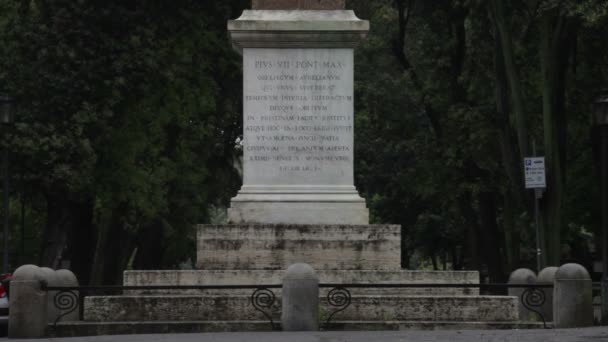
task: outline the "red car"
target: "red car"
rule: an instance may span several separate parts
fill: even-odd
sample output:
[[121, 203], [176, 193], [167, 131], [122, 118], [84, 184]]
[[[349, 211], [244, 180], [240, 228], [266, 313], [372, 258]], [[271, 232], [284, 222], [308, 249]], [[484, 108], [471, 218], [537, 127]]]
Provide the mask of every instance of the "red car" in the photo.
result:
[[0, 275], [0, 316], [4, 316], [8, 315], [9, 302], [8, 299], [8, 284], [12, 278], [12, 274], [8, 273], [9, 274], [4, 274]]

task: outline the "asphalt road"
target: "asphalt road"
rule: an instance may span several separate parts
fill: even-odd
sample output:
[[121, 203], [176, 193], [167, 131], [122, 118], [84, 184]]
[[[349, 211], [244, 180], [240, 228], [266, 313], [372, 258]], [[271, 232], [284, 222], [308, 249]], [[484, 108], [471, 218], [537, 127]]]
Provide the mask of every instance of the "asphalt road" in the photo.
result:
[[595, 327], [597, 328], [573, 329], [523, 330], [478, 330], [456, 331], [398, 331], [376, 332], [305, 332], [287, 333], [283, 332], [267, 333], [221, 333], [187, 334], [147, 335], [101, 336], [91, 337], [42, 339], [32, 340], [18, 340], [37, 342], [51, 341], [74, 342], [91, 342], [95, 341], [104, 342], [160, 342], [167, 341], [190, 342], [340, 342], [370, 342], [374, 341], [393, 342], [524, 342], [530, 341], [551, 342], [608, 342], [608, 327]]

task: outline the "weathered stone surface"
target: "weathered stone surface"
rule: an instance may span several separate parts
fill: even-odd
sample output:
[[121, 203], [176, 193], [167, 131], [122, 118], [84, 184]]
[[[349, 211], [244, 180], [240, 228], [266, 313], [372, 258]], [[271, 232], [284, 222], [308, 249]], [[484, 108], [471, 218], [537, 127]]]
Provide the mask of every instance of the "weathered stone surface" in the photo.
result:
[[[319, 196], [311, 193], [317, 200], [294, 194], [288, 196], [260, 191], [255, 194], [250, 192], [246, 193], [242, 189], [237, 197], [232, 199], [231, 206], [228, 210], [228, 218], [231, 223], [262, 223], [279, 224], [283, 223], [300, 224], [367, 224], [369, 220], [369, 212], [363, 199], [354, 190], [349, 196], [350, 200], [342, 200], [328, 193]], [[289, 197], [289, 202], [283, 202], [281, 198]]]
[[[147, 285], [172, 286], [204, 285], [265, 284], [280, 284], [284, 274], [284, 270], [187, 270], [183, 271], [124, 271], [123, 282], [125, 286], [143, 286]], [[316, 270], [321, 283], [342, 284], [346, 283], [397, 284], [426, 284], [430, 283], [479, 284], [479, 273], [475, 271], [417, 271], [399, 270], [395, 271], [355, 270]], [[355, 294], [386, 295], [479, 295], [479, 289], [450, 289], [410, 288], [406, 289], [388, 288], [378, 289], [367, 288], [363, 289], [351, 289], [351, 293]], [[231, 292], [220, 290], [204, 290], [208, 294], [228, 293], [239, 294], [248, 294], [250, 290], [228, 290]], [[180, 292], [173, 291], [147, 291], [146, 293], [201, 294], [200, 290], [191, 290], [185, 293], [180, 290]], [[327, 289], [321, 289], [322, 296], [327, 293]]]
[[[335, 316], [335, 320], [406, 321], [415, 321], [419, 320], [432, 321], [479, 321], [490, 322], [518, 320], [517, 305], [517, 298], [501, 296], [391, 296], [354, 296], [350, 307]], [[322, 298], [321, 307], [325, 314], [331, 313], [331, 307], [327, 306], [326, 299]]]
[[[517, 298], [496, 296], [353, 296], [351, 306], [343, 312], [336, 315], [336, 320], [353, 321], [445, 321], [464, 322], [471, 321], [494, 322], [512, 322], [518, 320], [517, 307]], [[252, 308], [250, 296], [231, 295], [221, 296], [184, 296], [167, 295], [163, 296], [133, 296], [85, 297], [85, 320], [101, 322], [116, 321], [218, 321], [225, 320], [236, 321], [264, 320], [264, 316]], [[272, 315], [276, 321], [280, 321], [282, 298], [278, 295], [272, 309]], [[320, 311], [321, 318], [334, 311], [327, 305], [326, 298], [321, 297]]]
[[252, 0], [252, 9], [269, 10], [298, 10], [296, 9], [305, 10], [339, 10], [345, 8], [345, 0]]
[[[512, 284], [535, 284], [537, 278], [535, 273], [531, 270], [525, 268], [521, 268], [512, 272], [507, 283]], [[521, 321], [533, 321], [537, 319], [537, 315], [526, 308], [520, 300], [518, 300], [519, 317]], [[524, 288], [508, 288], [508, 294], [515, 297], [520, 298], [525, 290]]]
[[[161, 296], [133, 296], [85, 297], [85, 321], [96, 321], [100, 322], [117, 321], [194, 321], [198, 320], [207, 321], [229, 320], [234, 321], [248, 321], [265, 320], [264, 315], [254, 309], [251, 305], [251, 295], [228, 295], [192, 296], [165, 295]], [[275, 320], [280, 321], [281, 301], [279, 296], [271, 309]]]
[[[55, 271], [55, 277], [57, 282], [57, 286], [66, 287], [78, 287], [79, 283], [76, 276], [71, 270], [62, 269]], [[79, 311], [77, 301], [76, 303], [76, 309], [72, 312], [66, 315], [66, 310], [59, 310], [59, 314], [65, 314], [61, 320], [62, 322], [75, 321], [79, 320]], [[74, 295], [78, 297], [78, 291], [74, 291]], [[76, 298], [70, 295], [69, 300], [76, 299]], [[68, 298], [66, 296], [66, 301]]]
[[[56, 271], [47, 267], [39, 267], [35, 265], [22, 265], [13, 274], [13, 281], [28, 280], [44, 281], [49, 286], [55, 287], [62, 286], [78, 286], [78, 282], [74, 274], [68, 270], [60, 270]], [[48, 291], [47, 297], [47, 303], [46, 307], [48, 311], [47, 318], [49, 323], [54, 323], [58, 316], [66, 312], [65, 310], [62, 310], [55, 304], [58, 291]], [[62, 321], [76, 320], [78, 319], [78, 310], [62, 317]], [[66, 293], [63, 300], [72, 300], [76, 301], [77, 299], [73, 297], [69, 297]]]
[[47, 292], [41, 290], [41, 282], [38, 280], [13, 280], [11, 283], [11, 294], [9, 298], [9, 315], [8, 338], [44, 338], [47, 325]]
[[[60, 323], [56, 326], [49, 326], [51, 337], [105, 336], [112, 335], [128, 335], [137, 334], [141, 335], [158, 334], [186, 334], [216, 332], [263, 332], [272, 330], [268, 321], [257, 320], [259, 321], [149, 321], [113, 322], [89, 322], [85, 321], [75, 322]], [[171, 340], [176, 340], [172, 336]]]
[[[545, 295], [545, 302], [541, 308], [541, 312], [547, 321], [553, 322], [553, 288], [548, 288], [546, 289], [541, 289]], [[547, 267], [540, 271], [537, 278], [537, 283], [544, 284], [554, 284], [555, 277], [558, 267]]]
[[353, 11], [348, 10], [340, 11], [269, 11], [265, 10], [255, 11], [245, 10], [239, 19], [228, 21], [228, 28], [232, 41], [239, 50], [243, 48], [275, 48], [279, 47], [302, 48], [354, 48], [366, 37], [369, 30], [369, 22], [358, 18]]
[[[353, 169], [354, 147], [353, 51], [348, 49], [245, 49], [243, 57], [244, 86], [243, 187], [233, 202], [292, 202], [315, 203], [321, 206], [330, 206], [334, 203], [362, 203], [365, 210], [364, 201], [355, 190]], [[284, 222], [259, 222], [267, 223], [318, 224], [322, 223], [339, 224], [368, 224], [370, 221], [354, 222], [338, 210], [348, 208], [336, 208], [334, 222], [319, 222], [315, 208], [303, 208], [301, 214], [309, 213], [296, 222], [289, 219], [289, 213], [284, 213]], [[272, 221], [277, 221], [276, 217], [268, 217]]]
[[[233, 43], [243, 53], [244, 91], [243, 187], [231, 202], [228, 217], [230, 223], [317, 224], [369, 224], [369, 212], [354, 186], [353, 158], [354, 154], [353, 80], [354, 60], [353, 48], [367, 33], [370, 24], [357, 18], [352, 11], [288, 11], [263, 10], [259, 11], [245, 11], [239, 19], [229, 22], [229, 29]], [[265, 3], [275, 9], [278, 3], [289, 8], [308, 8], [314, 2], [302, 1], [295, 3], [274, 1]], [[323, 8], [333, 1], [315, 1], [315, 7]]]
[[353, 49], [250, 49], [243, 50], [244, 93], [243, 186], [236, 197], [232, 199], [228, 215], [229, 221], [233, 223], [345, 224], [369, 224], [369, 212], [354, 186], [353, 162], [354, 158]]
[[[54, 301], [58, 291], [48, 291], [47, 300], [47, 307], [48, 313], [47, 318], [49, 323], [53, 323], [60, 314], [60, 310], [56, 306]], [[41, 273], [43, 278], [47, 285], [53, 287], [60, 286], [59, 279], [57, 278], [55, 270], [47, 267], [41, 267], [39, 272]]]
[[282, 290], [282, 301], [281, 322], [283, 331], [319, 331], [319, 279], [314, 269], [307, 264], [299, 263], [290, 266], [287, 270], [283, 279]]
[[[542, 323], [504, 322], [457, 322], [435, 321], [335, 321], [331, 326], [331, 330], [345, 331], [345, 333], [331, 333], [333, 341], [337, 339], [348, 341], [355, 339], [363, 341], [427, 341], [424, 336], [435, 341], [432, 337], [438, 334], [442, 337], [437, 341], [464, 342], [479, 341], [480, 336], [502, 335], [502, 339], [498, 336], [491, 341], [521, 341], [521, 336], [528, 336], [531, 332], [517, 331], [521, 329], [536, 329], [533, 336], [525, 341], [548, 341], [555, 340], [556, 333], [563, 337], [564, 331], [557, 332], [549, 329], [543, 329]], [[257, 335], [257, 340], [269, 340], [280, 341], [285, 335], [277, 337], [277, 332], [270, 332], [270, 324], [265, 321], [153, 321], [149, 322], [79, 322], [61, 323], [56, 327], [50, 326], [51, 336], [60, 337], [95, 336], [142, 334], [179, 334], [217, 332], [240, 332], [239, 337], [225, 337], [219, 339], [225, 341], [236, 339], [248, 340], [247, 336], [252, 332], [268, 332], [269, 335]], [[458, 333], [423, 332], [422, 330], [459, 330]], [[200, 337], [185, 338], [177, 336], [173, 339], [193, 341]], [[497, 332], [496, 329], [514, 330], [506, 333]], [[131, 341], [126, 337], [122, 337], [119, 341]], [[361, 331], [365, 331], [369, 338], [361, 335]], [[476, 332], [481, 329], [493, 331]], [[409, 329], [411, 332], [402, 332]], [[403, 331], [398, 333], [390, 331]], [[596, 332], [601, 335], [600, 331]]]
[[12, 279], [13, 281], [30, 280], [44, 280], [43, 274], [39, 267], [35, 265], [27, 264], [28, 265], [23, 265], [18, 268], [13, 272]]
[[244, 225], [198, 225], [197, 268], [202, 269], [236, 270], [241, 269], [284, 269], [295, 263], [305, 262], [318, 270], [336, 269], [345, 270], [400, 270], [400, 227], [395, 225]]
[[559, 268], [555, 274], [555, 283], [553, 301], [554, 314], [553, 312], [554, 324], [556, 328], [572, 328], [593, 326], [592, 286], [592, 282], [588, 272], [583, 266], [576, 264], [565, 264]]

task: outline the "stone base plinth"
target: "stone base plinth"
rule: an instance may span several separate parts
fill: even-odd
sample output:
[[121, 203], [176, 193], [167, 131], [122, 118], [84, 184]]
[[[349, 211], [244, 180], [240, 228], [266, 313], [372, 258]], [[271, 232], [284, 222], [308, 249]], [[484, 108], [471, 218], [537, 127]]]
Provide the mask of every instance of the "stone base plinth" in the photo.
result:
[[[264, 320], [264, 315], [251, 307], [251, 297], [247, 295], [202, 295], [190, 296], [178, 295], [142, 296], [112, 296], [106, 297], [90, 296], [85, 298], [85, 321], [105, 322], [112, 321], [209, 321], [213, 320], [220, 321], [232, 320], [241, 321]], [[462, 321], [509, 322], [518, 321], [517, 297], [495, 296], [382, 296], [352, 296], [352, 304], [344, 311], [335, 316], [335, 320], [358, 321]], [[278, 321], [281, 315], [281, 297], [277, 297], [275, 303], [270, 309], [274, 319]], [[336, 309], [327, 304], [327, 299], [322, 297], [319, 309], [325, 317]]]
[[396, 225], [303, 225], [243, 224], [241, 225], [199, 225], [197, 240], [197, 268], [209, 270], [284, 270], [294, 263], [307, 263], [317, 270], [400, 270], [400, 226]]
[[262, 223], [279, 224], [287, 222], [295, 224], [368, 224], [369, 220], [369, 212], [364, 202], [263, 202], [233, 202], [228, 210], [228, 220], [232, 223]]
[[[253, 285], [266, 285], [281, 284], [286, 270], [187, 270], [175, 271], [171, 270], [161, 271], [151, 270], [149, 271], [124, 271], [123, 286], [210, 286], [244, 284]], [[475, 271], [421, 271], [399, 270], [395, 271], [353, 270], [318, 270], [317, 273], [320, 283], [345, 284], [479, 284], [479, 273]], [[350, 288], [352, 295], [438, 295], [479, 295], [479, 289], [475, 288]], [[233, 289], [229, 290], [154, 290], [138, 291], [142, 294], [224, 294], [240, 295], [251, 294], [251, 290], [246, 289], [238, 290]], [[325, 295], [328, 289], [323, 287], [320, 292]], [[281, 289], [276, 289], [277, 296]]]
[[366, 206], [365, 200], [359, 196], [354, 186], [319, 186], [315, 187], [301, 186], [243, 186], [236, 197], [231, 200], [231, 206], [228, 210], [228, 222], [235, 224], [251, 223], [258, 224], [306, 224], [331, 225], [344, 224], [353, 225], [369, 225], [369, 211]]
[[[271, 331], [270, 324], [266, 321], [181, 321], [162, 321], [110, 322], [76, 322], [60, 323], [56, 325], [49, 325], [49, 332], [52, 337], [100, 336], [113, 335], [144, 334], [231, 332], [264, 332]], [[477, 330], [506, 329], [510, 330], [519, 329], [543, 329], [543, 322], [484, 322], [446, 321], [335, 321], [325, 330], [348, 331], [359, 331], [370, 336], [369, 340], [384, 340], [385, 335], [388, 339], [393, 338], [394, 331], [413, 330]]]

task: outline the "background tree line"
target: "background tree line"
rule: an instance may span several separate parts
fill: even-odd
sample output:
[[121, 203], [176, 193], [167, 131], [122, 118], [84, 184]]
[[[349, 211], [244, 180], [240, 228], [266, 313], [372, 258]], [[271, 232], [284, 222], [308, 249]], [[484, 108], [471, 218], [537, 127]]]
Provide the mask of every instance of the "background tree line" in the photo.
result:
[[[372, 24], [369, 38], [356, 51], [356, 180], [371, 209], [373, 222], [403, 225], [403, 266], [483, 270], [494, 280], [502, 280], [511, 269], [534, 263], [533, 197], [524, 189], [521, 157], [532, 155], [533, 142], [548, 161], [548, 190], [542, 201], [545, 260], [550, 266], [571, 258], [588, 265], [593, 257], [588, 245], [598, 239], [599, 197], [592, 145], [590, 104], [608, 78], [608, 4], [604, 1], [510, 0], [350, 0], [347, 5]], [[240, 58], [231, 48], [225, 24], [250, 5], [248, 0], [199, 1], [87, 0], [0, 0], [0, 88], [16, 97], [19, 106], [14, 126], [2, 131], [1, 148], [10, 148], [12, 235], [11, 265], [27, 262], [56, 267], [67, 259], [82, 283], [116, 284], [125, 268], [144, 269], [175, 268], [195, 255], [195, 224], [211, 222], [215, 208], [226, 207], [239, 188], [240, 178], [234, 162], [240, 153], [234, 141], [242, 134], [241, 111], [242, 82]]]

